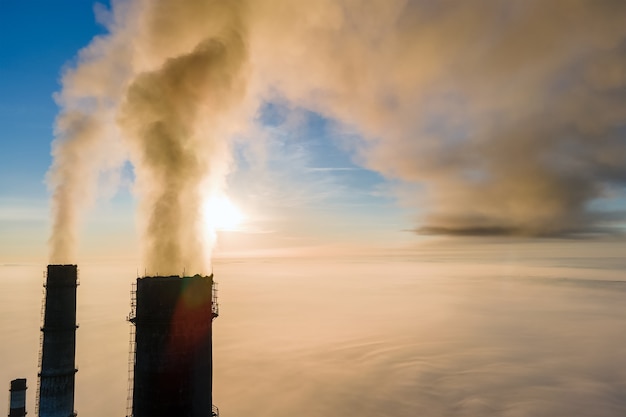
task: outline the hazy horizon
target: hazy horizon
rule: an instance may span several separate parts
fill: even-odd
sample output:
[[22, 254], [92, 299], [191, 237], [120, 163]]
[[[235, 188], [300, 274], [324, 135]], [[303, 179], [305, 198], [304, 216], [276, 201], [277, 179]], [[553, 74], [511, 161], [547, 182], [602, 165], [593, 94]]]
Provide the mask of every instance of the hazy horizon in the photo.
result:
[[[470, 261], [450, 252], [448, 257], [427, 259], [348, 257], [296, 259], [283, 258], [218, 260], [213, 269], [219, 285], [220, 316], [214, 323], [214, 401], [223, 415], [238, 416], [349, 415], [412, 416], [419, 413], [431, 416], [620, 416], [626, 411], [626, 310], [622, 307], [626, 289], [621, 264], [601, 267], [591, 262], [572, 265], [560, 258], [532, 261], [532, 257]], [[125, 413], [127, 387], [129, 324], [124, 320], [129, 311], [130, 285], [137, 275], [133, 267], [79, 265], [77, 353], [76, 406], [79, 415], [107, 416]], [[7, 392], [0, 405], [8, 399], [8, 380], [18, 377], [28, 377], [28, 412], [34, 412], [43, 268], [38, 266], [1, 266], [0, 270], [1, 320], [5, 341], [0, 348], [2, 363], [0, 377], [6, 381]]]

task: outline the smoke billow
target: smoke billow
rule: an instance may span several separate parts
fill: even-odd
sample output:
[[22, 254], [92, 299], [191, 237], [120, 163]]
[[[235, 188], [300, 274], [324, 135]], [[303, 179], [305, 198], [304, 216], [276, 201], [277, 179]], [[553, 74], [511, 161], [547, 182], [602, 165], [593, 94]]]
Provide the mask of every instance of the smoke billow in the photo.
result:
[[597, 232], [624, 215], [597, 211], [597, 201], [620, 193], [626, 181], [626, 3], [612, 0], [502, 1], [374, 1], [345, 0], [338, 2], [324, 1], [306, 5], [275, 1], [271, 10], [256, 4], [269, 23], [281, 16], [285, 24], [260, 25], [262, 34], [251, 39], [262, 47], [252, 49], [266, 84], [279, 86], [286, 98], [346, 124], [364, 137], [358, 160], [370, 169], [412, 185], [418, 184], [421, 191], [408, 200], [421, 212], [419, 232], [440, 234], [557, 235]]
[[490, 0], [477, 2], [405, 0], [322, 0], [308, 3], [285, 0], [228, 1], [222, 0], [118, 0], [105, 20], [110, 33], [95, 39], [79, 56], [78, 65], [64, 74], [51, 177], [55, 217], [50, 249], [54, 263], [72, 261], [80, 214], [91, 199], [101, 171], [120, 165], [127, 153], [135, 167], [148, 270], [162, 273], [179, 272], [183, 267], [202, 269], [209, 246], [198, 230], [202, 194], [221, 186], [229, 164], [229, 140], [235, 131], [255, 121], [255, 104], [276, 96], [330, 118], [359, 133], [357, 162], [420, 190], [408, 199], [420, 213], [419, 233], [475, 235], [562, 235], [602, 231], [623, 214], [599, 210], [604, 202], [621, 193], [626, 181], [626, 2], [610, 0]]
[[[191, 53], [167, 60], [158, 70], [139, 75], [130, 86], [120, 112], [120, 122], [131, 143], [143, 208], [142, 213], [146, 214], [147, 264], [157, 272], [174, 273], [186, 267], [194, 271], [204, 271], [201, 234], [201, 213], [204, 195], [207, 189], [203, 185], [209, 175], [224, 176], [220, 161], [224, 159], [226, 150], [214, 130], [204, 131], [199, 126], [215, 126], [217, 117], [232, 104], [233, 91], [240, 91], [238, 74], [244, 61], [244, 41], [235, 33], [228, 38], [204, 40]], [[204, 118], [203, 123], [199, 123], [198, 118]]]
[[53, 262], [74, 262], [76, 238], [81, 213], [94, 194], [101, 173], [120, 164], [129, 156], [135, 172], [136, 192], [140, 199], [139, 220], [142, 226], [146, 268], [152, 273], [169, 274], [180, 273], [186, 268], [201, 273], [207, 273], [211, 241], [201, 226], [203, 201], [209, 193], [220, 187], [229, 164], [228, 139], [234, 129], [229, 117], [247, 107], [241, 103], [245, 92], [245, 72], [247, 60], [244, 20], [245, 2], [183, 0], [175, 2], [141, 0], [115, 2], [112, 14], [106, 17], [110, 33], [93, 41], [80, 55], [78, 66], [64, 74], [63, 91], [59, 94], [62, 111], [57, 121], [58, 132], [54, 150], [54, 164], [50, 172], [53, 194], [54, 226], [51, 239], [51, 257]]

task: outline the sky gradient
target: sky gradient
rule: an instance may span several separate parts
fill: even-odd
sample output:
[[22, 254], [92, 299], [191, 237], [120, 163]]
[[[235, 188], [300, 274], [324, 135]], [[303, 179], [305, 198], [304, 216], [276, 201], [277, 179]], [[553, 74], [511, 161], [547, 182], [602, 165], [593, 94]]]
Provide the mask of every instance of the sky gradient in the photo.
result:
[[[626, 412], [626, 314], [624, 310], [626, 139], [626, 2], [618, 0], [486, 0], [481, 2], [413, 0], [215, 0], [117, 0], [109, 3], [0, 0], [0, 334], [0, 382], [23, 376], [29, 378], [29, 412], [34, 412], [42, 275], [47, 262], [77, 262], [81, 271], [78, 297], [77, 408], [79, 415], [123, 415], [127, 390], [129, 289], [134, 277], [154, 273], [215, 273], [220, 285], [220, 317], [215, 323], [215, 400], [225, 416], [291, 417], [320, 415], [518, 417], [623, 416]], [[210, 229], [212, 199], [225, 195], [240, 208], [244, 222], [224, 230]]]

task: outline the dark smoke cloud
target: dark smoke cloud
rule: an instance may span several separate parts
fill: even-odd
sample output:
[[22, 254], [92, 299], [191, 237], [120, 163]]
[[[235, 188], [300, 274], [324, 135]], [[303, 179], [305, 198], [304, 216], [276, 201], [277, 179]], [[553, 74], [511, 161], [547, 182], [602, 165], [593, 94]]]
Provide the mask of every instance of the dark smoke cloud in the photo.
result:
[[[298, 13], [292, 3], [277, 1], [279, 12], [266, 10], [268, 22], [281, 13], [296, 17], [281, 27], [264, 26], [256, 42], [268, 42], [263, 50], [275, 49], [282, 71], [264, 73], [288, 98], [352, 126], [366, 137], [359, 158], [367, 167], [410, 184], [422, 184], [427, 191], [411, 200], [424, 214], [420, 226], [431, 233], [462, 234], [512, 234], [542, 236], [587, 232], [605, 225], [605, 215], [590, 208], [591, 202], [621, 192], [626, 177], [626, 3], [619, 1], [527, 1], [437, 2], [413, 1], [365, 2], [348, 0], [340, 2], [317, 2], [308, 13]], [[272, 68], [274, 64], [259, 57], [260, 65]], [[287, 40], [280, 33], [291, 33]], [[306, 51], [296, 45], [306, 45]]]

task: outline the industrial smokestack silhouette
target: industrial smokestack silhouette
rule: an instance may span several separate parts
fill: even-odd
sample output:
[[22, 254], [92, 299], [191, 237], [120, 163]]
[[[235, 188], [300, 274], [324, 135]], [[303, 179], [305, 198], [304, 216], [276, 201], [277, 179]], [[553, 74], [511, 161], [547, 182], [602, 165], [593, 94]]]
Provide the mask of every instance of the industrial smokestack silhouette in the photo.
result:
[[28, 381], [24, 378], [20, 378], [11, 381], [10, 390], [10, 394], [9, 417], [23, 417], [27, 414], [26, 411], [26, 391], [27, 387], [26, 382]]
[[131, 338], [131, 351], [133, 376], [132, 387], [132, 407], [128, 410], [131, 417], [157, 417], [218, 416], [218, 409], [212, 405], [212, 320], [218, 316], [213, 276], [196, 275], [192, 277], [161, 276], [137, 278], [136, 290], [132, 292], [129, 320], [134, 326], [134, 344]]
[[42, 341], [38, 396], [38, 412], [40, 417], [68, 417], [75, 416], [74, 405], [74, 397], [75, 375], [77, 371], [75, 367], [76, 323], [76, 291], [78, 283], [76, 265], [48, 265], [47, 271], [44, 317], [42, 330]]

